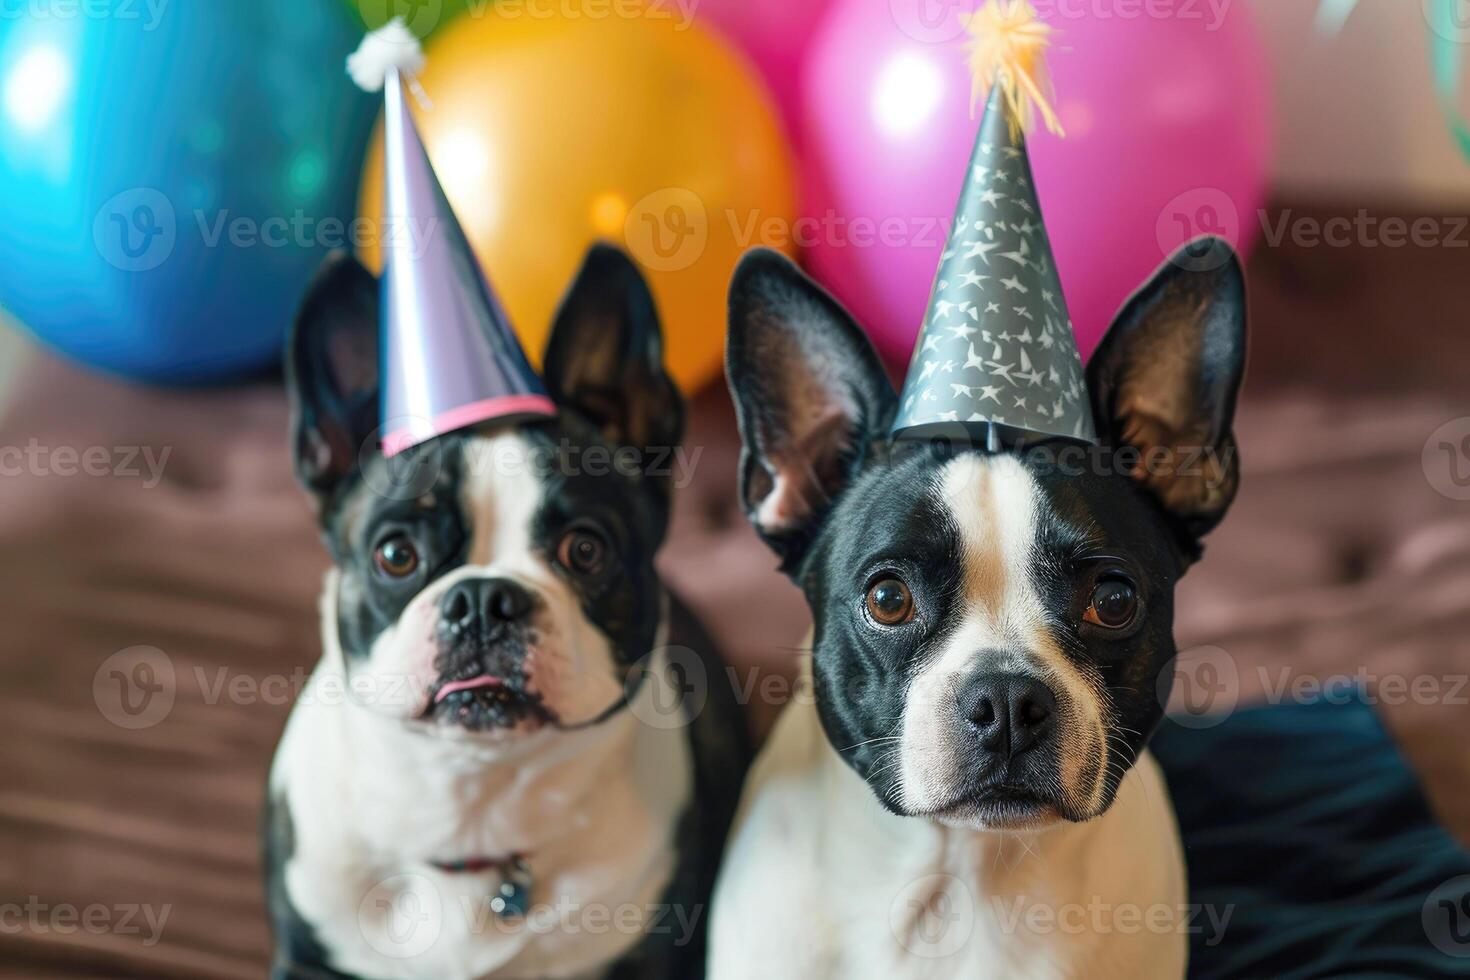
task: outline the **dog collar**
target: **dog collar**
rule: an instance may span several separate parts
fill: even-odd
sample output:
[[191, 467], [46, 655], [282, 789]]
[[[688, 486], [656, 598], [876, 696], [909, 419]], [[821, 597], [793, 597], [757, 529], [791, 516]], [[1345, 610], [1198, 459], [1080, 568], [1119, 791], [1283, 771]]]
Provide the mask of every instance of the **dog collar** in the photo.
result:
[[528, 912], [534, 879], [522, 855], [513, 855], [507, 858], [472, 858], [450, 862], [435, 861], [431, 862], [439, 870], [450, 873], [477, 873], [489, 870], [499, 870], [502, 880], [490, 902], [490, 910], [503, 919], [522, 918]]

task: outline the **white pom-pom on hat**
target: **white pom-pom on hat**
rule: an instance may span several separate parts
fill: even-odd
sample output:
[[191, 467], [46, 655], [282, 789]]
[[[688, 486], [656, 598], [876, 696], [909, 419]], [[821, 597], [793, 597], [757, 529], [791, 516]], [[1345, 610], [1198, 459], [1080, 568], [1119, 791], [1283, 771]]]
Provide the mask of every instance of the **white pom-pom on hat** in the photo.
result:
[[383, 89], [389, 72], [393, 70], [409, 73], [416, 73], [422, 70], [426, 61], [419, 39], [409, 30], [401, 17], [396, 17], [380, 28], [369, 33], [356, 51], [347, 58], [347, 71], [355, 83], [365, 91], [374, 92]]

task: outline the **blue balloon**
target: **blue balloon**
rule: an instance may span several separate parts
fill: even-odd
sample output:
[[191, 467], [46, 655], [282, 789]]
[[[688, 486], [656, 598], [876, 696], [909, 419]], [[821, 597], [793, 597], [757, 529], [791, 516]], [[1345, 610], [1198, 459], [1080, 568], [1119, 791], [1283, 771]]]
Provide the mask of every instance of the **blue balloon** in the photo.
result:
[[330, 248], [353, 246], [356, 189], [377, 100], [354, 88], [343, 63], [361, 36], [337, 0], [89, 0], [0, 19], [0, 304], [49, 345], [86, 364], [141, 380], [180, 383], [220, 380], [278, 362], [287, 325], [312, 273]]

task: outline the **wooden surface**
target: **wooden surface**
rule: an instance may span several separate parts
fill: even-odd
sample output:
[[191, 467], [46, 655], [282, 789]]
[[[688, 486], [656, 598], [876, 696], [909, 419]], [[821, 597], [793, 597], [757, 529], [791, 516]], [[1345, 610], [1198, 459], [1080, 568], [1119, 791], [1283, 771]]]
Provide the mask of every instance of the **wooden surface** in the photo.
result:
[[[104, 380], [43, 357], [26, 372], [18, 402], [0, 431], [0, 446], [105, 446], [117, 463], [133, 445], [171, 452], [157, 487], [131, 476], [70, 477], [42, 471], [0, 479], [0, 888], [0, 976], [261, 977], [267, 953], [254, 832], [269, 759], [293, 693], [317, 654], [314, 597], [326, 563], [304, 499], [289, 478], [283, 393], [271, 383], [201, 392], [156, 392]], [[1470, 837], [1470, 690], [1449, 691], [1470, 668], [1470, 506], [1433, 489], [1421, 459], [1426, 440], [1442, 423], [1470, 413], [1470, 361], [1460, 297], [1470, 256], [1447, 251], [1280, 251], [1262, 253], [1253, 264], [1256, 357], [1239, 427], [1245, 476], [1240, 502], [1182, 588], [1180, 643], [1221, 649], [1243, 704], [1307, 677], [1430, 678], [1440, 693], [1432, 702], [1384, 705], [1384, 716], [1427, 784], [1435, 808], [1463, 841]], [[702, 450], [694, 484], [681, 495], [665, 570], [747, 673], [784, 677], [805, 622], [804, 606], [734, 509], [734, 429], [725, 399], [716, 391], [699, 399], [689, 443]], [[162, 652], [175, 696], [165, 718], [139, 731], [118, 726], [116, 667], [134, 668], [139, 645]], [[51, 916], [88, 908], [102, 928], [71, 930]], [[160, 941], [150, 945], [144, 911], [167, 916]], [[763, 725], [775, 706], [757, 702], [752, 711]]]

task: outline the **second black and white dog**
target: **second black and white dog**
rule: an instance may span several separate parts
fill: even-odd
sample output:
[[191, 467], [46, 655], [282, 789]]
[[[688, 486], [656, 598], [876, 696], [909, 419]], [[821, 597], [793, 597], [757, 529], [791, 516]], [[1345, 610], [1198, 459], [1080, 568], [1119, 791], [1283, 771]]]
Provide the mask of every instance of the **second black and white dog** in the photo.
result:
[[1182, 853], [1168, 792], [1145, 744], [1160, 721], [1175, 647], [1172, 632], [1174, 587], [1232, 501], [1238, 481], [1232, 419], [1246, 353], [1243, 273], [1227, 244], [1207, 240], [1178, 255], [1128, 303], [1090, 364], [1087, 379], [1101, 450], [1054, 442], [1001, 453], [888, 440], [897, 398], [866, 338], [841, 307], [778, 254], [757, 251], [745, 259], [732, 285], [727, 367], [744, 443], [740, 488], [749, 517], [807, 596], [814, 618], [813, 648], [804, 669], [809, 692], [790, 703], [751, 773], [715, 897], [710, 964], [715, 979], [792, 977], [1121, 978], [1182, 977], [1186, 963], [1186, 888]]
[[[265, 855], [278, 977], [695, 977], [702, 971], [706, 904], [745, 762], [745, 724], [725, 686], [711, 683], [698, 706], [677, 701], [689, 686], [668, 675], [673, 658], [708, 655], [708, 642], [681, 638], [702, 653], [667, 646], [672, 606], [653, 568], [668, 520], [672, 479], [666, 461], [682, 435], [683, 404], [664, 368], [652, 297], [633, 263], [613, 248], [593, 249], [556, 319], [545, 359], [545, 383], [561, 414], [556, 420], [486, 426], [436, 438], [389, 461], [377, 451], [379, 283], [351, 258], [334, 257], [319, 276], [298, 318], [289, 353], [297, 474], [314, 497], [333, 564], [321, 598], [323, 654], [287, 725], [270, 776]], [[722, 679], [723, 669], [703, 661], [679, 667]]]

